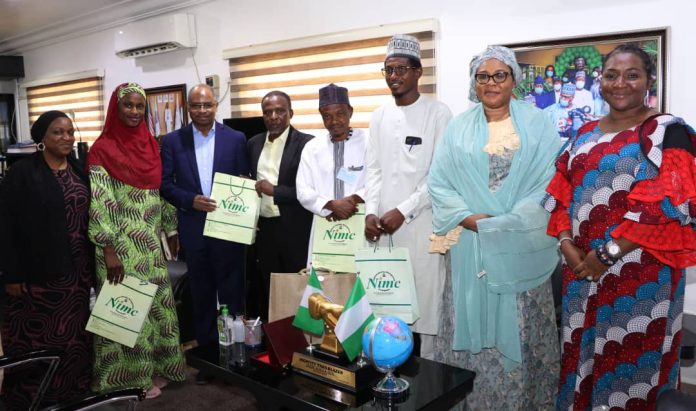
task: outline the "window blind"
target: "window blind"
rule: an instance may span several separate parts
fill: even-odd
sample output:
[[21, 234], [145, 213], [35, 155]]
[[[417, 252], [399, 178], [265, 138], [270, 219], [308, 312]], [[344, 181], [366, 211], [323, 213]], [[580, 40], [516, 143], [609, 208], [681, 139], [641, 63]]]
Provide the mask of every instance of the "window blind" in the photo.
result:
[[90, 77], [76, 80], [54, 83], [27, 88], [27, 96], [30, 124], [34, 123], [41, 114], [50, 110], [59, 110], [65, 112], [69, 117], [74, 118], [75, 130], [75, 136], [77, 141], [93, 142], [101, 133], [104, 120], [103, 97], [103, 77]]
[[[389, 36], [290, 50], [239, 57], [229, 59], [230, 76], [231, 114], [233, 118], [261, 116], [260, 99], [271, 90], [282, 90], [291, 96], [294, 113], [292, 123], [297, 129], [319, 135], [325, 131], [318, 109], [318, 90], [331, 82], [347, 88], [354, 113], [350, 125], [359, 128], [368, 128], [371, 114], [375, 109], [392, 98], [380, 70], [383, 66]], [[419, 84], [420, 93], [434, 97], [436, 90], [434, 31], [423, 31], [411, 34], [419, 39], [421, 46], [421, 61], [424, 71]]]

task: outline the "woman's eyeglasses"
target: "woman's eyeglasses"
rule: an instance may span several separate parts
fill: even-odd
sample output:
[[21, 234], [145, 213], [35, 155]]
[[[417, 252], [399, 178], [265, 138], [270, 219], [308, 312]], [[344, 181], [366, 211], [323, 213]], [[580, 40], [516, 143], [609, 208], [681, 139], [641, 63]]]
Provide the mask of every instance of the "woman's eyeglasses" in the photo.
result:
[[491, 75], [484, 73], [476, 73], [474, 77], [477, 83], [483, 85], [487, 84], [491, 78], [492, 78], [495, 83], [501, 83], [505, 82], [507, 78], [511, 73], [509, 72], [504, 72], [500, 71], [502, 72], [497, 72]]

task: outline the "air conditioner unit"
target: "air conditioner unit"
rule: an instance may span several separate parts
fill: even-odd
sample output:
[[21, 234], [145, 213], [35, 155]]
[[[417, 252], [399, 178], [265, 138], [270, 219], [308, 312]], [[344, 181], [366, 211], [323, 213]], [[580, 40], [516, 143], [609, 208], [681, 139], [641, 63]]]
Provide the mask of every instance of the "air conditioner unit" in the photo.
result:
[[184, 48], [191, 48], [196, 47], [195, 15], [187, 14], [172, 14], [135, 22], [116, 29], [115, 38], [115, 54], [122, 58], [147, 56], [176, 50]]

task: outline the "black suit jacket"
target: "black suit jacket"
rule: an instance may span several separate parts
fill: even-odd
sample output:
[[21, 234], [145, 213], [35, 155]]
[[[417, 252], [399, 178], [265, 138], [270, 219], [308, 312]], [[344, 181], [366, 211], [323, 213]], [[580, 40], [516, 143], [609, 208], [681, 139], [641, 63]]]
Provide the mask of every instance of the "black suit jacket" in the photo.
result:
[[[43, 284], [48, 280], [60, 277], [71, 272], [73, 268], [70, 240], [68, 235], [63, 192], [41, 153], [37, 152], [13, 165], [0, 185], [0, 267], [4, 283], [23, 283]], [[89, 188], [88, 180], [82, 168], [75, 159], [68, 157], [69, 165]]]
[[[309, 231], [311, 227], [312, 213], [303, 208], [297, 199], [296, 190], [296, 176], [304, 146], [313, 136], [299, 131], [290, 126], [288, 137], [282, 155], [279, 170], [278, 183], [274, 189], [274, 203], [279, 207], [282, 224], [288, 232]], [[256, 180], [259, 159], [266, 139], [266, 132], [255, 135], [247, 143], [247, 150], [250, 163], [250, 177]]]

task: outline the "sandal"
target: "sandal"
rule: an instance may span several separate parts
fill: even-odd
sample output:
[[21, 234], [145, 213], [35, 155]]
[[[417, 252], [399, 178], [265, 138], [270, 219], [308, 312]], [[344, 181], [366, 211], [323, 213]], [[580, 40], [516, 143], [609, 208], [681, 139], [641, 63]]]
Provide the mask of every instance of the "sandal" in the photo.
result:
[[161, 390], [167, 386], [169, 381], [168, 380], [164, 378], [159, 376], [155, 376], [153, 379], [153, 385]]
[[162, 392], [161, 391], [158, 387], [153, 385], [150, 389], [147, 390], [145, 398], [148, 399], [152, 399], [156, 398], [160, 396]]

